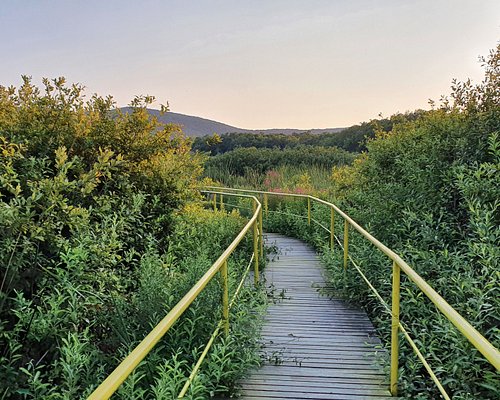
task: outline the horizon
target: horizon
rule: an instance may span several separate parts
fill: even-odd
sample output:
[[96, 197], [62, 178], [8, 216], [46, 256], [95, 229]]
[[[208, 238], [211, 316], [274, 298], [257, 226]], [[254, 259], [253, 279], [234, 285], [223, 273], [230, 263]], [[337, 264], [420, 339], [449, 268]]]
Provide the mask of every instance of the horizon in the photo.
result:
[[152, 95], [157, 99], [152, 109], [169, 102], [171, 112], [198, 117], [249, 130], [280, 129], [323, 129], [347, 127], [382, 116], [429, 108], [428, 102], [449, 94], [452, 80], [480, 82], [484, 74], [477, 57], [487, 55], [500, 39], [500, 2], [489, 0], [478, 2], [468, 0], [399, 2], [395, 0], [350, 2], [308, 1], [239, 2], [202, 0], [196, 3], [148, 1], [66, 2], [60, 0], [2, 4], [0, 11], [0, 32], [5, 39], [0, 45], [0, 49], [6, 57], [0, 67], [0, 85], [19, 85], [22, 74], [30, 75], [38, 85], [42, 78], [66, 77], [69, 83], [80, 83], [86, 87], [86, 94], [112, 95], [118, 107], [126, 107], [135, 95]]
[[[211, 122], [215, 122], [230, 126], [230, 127], [243, 130], [256, 131], [263, 130], [261, 131], [270, 130], [295, 130], [299, 131], [336, 129], [345, 129], [351, 126], [343, 126], [335, 127], [331, 126], [327, 127], [316, 127], [306, 128], [284, 127], [278, 127], [262, 128], [254, 129], [238, 126], [234, 126], [227, 123], [219, 120], [215, 120], [201, 116], [189, 114], [180, 113], [169, 109], [166, 113], [167, 114], [173, 113], [174, 114], [206, 120]], [[156, 108], [148, 106], [146, 110], [161, 112], [160, 108]], [[116, 108], [119, 109], [130, 108], [130, 105], [122, 106], [117, 105]], [[360, 124], [364, 122], [370, 122], [368, 121], [362, 121], [354, 125]]]

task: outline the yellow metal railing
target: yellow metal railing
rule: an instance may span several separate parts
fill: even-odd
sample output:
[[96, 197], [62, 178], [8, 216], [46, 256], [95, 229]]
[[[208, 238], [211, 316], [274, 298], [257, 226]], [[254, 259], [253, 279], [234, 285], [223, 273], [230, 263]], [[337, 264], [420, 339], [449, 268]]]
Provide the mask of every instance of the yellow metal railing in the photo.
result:
[[[231, 193], [225, 193], [221, 191], [201, 191], [213, 197], [213, 208], [217, 209], [217, 196], [220, 196], [220, 208], [224, 209], [223, 196], [234, 196], [248, 198], [253, 201], [253, 214], [249, 221], [223, 253], [199, 280], [188, 292], [114, 370], [96, 389], [87, 399], [92, 400], [98, 400], [109, 399], [125, 380], [180, 317], [214, 277], [220, 272], [222, 284], [222, 318], [213, 333], [180, 393], [178, 398], [183, 398], [220, 330], [223, 329], [225, 335], [229, 334], [229, 311], [242, 287], [253, 261], [254, 271], [254, 282], [258, 285], [259, 277], [259, 247], [262, 255], [262, 206], [256, 196]], [[233, 296], [229, 303], [228, 286], [228, 259], [251, 229], [253, 230], [253, 255]]]
[[[500, 371], [500, 352], [488, 341], [441, 296], [397, 254], [387, 247], [365, 230], [334, 204], [310, 195], [227, 188], [216, 188], [219, 190], [243, 193], [249, 193], [262, 198], [266, 217], [269, 213], [268, 202], [268, 196], [300, 198], [307, 200], [307, 218], [308, 224], [316, 223], [330, 234], [330, 245], [333, 250], [335, 240], [343, 250], [343, 268], [347, 269], [349, 260], [391, 316], [391, 355], [390, 378], [390, 391], [393, 396], [397, 396], [398, 389], [399, 347], [398, 333], [402, 333], [422, 363], [444, 398], [450, 399], [443, 386], [420, 351], [400, 320], [400, 277], [401, 271], [429, 298], [440, 311], [462, 334], [496, 369]], [[392, 296], [392, 306], [388, 305], [368, 279], [359, 266], [349, 254], [349, 230], [351, 226], [390, 259], [393, 265]], [[330, 225], [330, 230], [311, 217], [311, 202], [322, 204], [330, 208], [331, 212]], [[344, 219], [343, 243], [335, 236], [334, 229], [335, 213]]]

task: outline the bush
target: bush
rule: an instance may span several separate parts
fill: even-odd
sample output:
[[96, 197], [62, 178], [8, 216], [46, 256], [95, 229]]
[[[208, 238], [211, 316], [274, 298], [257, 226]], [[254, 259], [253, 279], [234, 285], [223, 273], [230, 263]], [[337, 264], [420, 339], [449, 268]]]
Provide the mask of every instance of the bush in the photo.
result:
[[[81, 85], [65, 85], [64, 79], [44, 80], [44, 89], [40, 90], [25, 76], [20, 89], [0, 87], [0, 379], [4, 384], [0, 390], [1, 398], [34, 398], [55, 399], [85, 397], [172, 307], [215, 260], [242, 227], [243, 221], [238, 215], [207, 212], [196, 205], [200, 199], [196, 186], [201, 170], [200, 157], [190, 153], [190, 143], [176, 127], [161, 125], [147, 114], [146, 107], [153, 99], [147, 96], [134, 99], [130, 113], [121, 113], [112, 109], [112, 99], [95, 96], [84, 102]], [[177, 326], [123, 386], [120, 398], [150, 397], [156, 365], [174, 365], [176, 358], [165, 364], [162, 358], [178, 355], [189, 367], [219, 317], [220, 292], [215, 280]], [[236, 261], [232, 270], [233, 279], [242, 270]], [[206, 384], [195, 389], [207, 392]], [[252, 359], [247, 351], [241, 358]]]
[[218, 179], [220, 174], [229, 171], [234, 175], [245, 176], [250, 170], [260, 174], [283, 165], [332, 167], [334, 165], [342, 165], [350, 163], [354, 157], [351, 153], [335, 148], [313, 147], [302, 146], [282, 150], [276, 149], [239, 148], [227, 153], [213, 157], [207, 160], [206, 165], [206, 174], [214, 179]]
[[[334, 168], [332, 190], [340, 206], [384, 243], [401, 255], [433, 288], [496, 347], [500, 347], [499, 315], [500, 301], [499, 269], [500, 213], [500, 140], [500, 44], [484, 62], [486, 72], [484, 81], [478, 85], [454, 82], [451, 100], [445, 100], [441, 107], [425, 114], [415, 121], [395, 124], [391, 132], [379, 132], [376, 138], [367, 143], [367, 151], [350, 166]], [[500, 390], [497, 372], [439, 312], [411, 282], [403, 277], [401, 318], [450, 395], [455, 399], [496, 399]], [[344, 277], [339, 252], [333, 255], [326, 251], [324, 258], [333, 276], [331, 281], [336, 293], [365, 306], [385, 343], [389, 343], [390, 320], [377, 300], [363, 283], [354, 269], [350, 267]], [[353, 233], [351, 237], [349, 251], [385, 300], [391, 302], [391, 262], [374, 251], [373, 247]], [[423, 367], [403, 339], [401, 354], [401, 395], [406, 398], [437, 398], [439, 394]], [[304, 237], [320, 246], [327, 239], [321, 230], [307, 227], [304, 219], [286, 218], [286, 224], [274, 222], [273, 226], [289, 233]], [[317, 209], [315, 218], [323, 222], [329, 221], [329, 212]], [[340, 225], [335, 231], [343, 232]]]

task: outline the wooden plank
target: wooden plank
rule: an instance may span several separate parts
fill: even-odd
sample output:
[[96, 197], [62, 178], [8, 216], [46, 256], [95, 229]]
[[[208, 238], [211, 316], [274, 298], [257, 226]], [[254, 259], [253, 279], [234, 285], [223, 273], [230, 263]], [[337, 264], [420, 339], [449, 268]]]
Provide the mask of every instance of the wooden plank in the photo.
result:
[[383, 389], [367, 385], [363, 386], [356, 385], [356, 387], [352, 387], [352, 384], [346, 384], [342, 385], [338, 384], [326, 386], [320, 383], [302, 382], [299, 384], [292, 382], [288, 382], [288, 384], [282, 382], [278, 384], [246, 383], [243, 387], [243, 391], [254, 392], [282, 392], [293, 393], [298, 396], [306, 390], [310, 394], [338, 394], [361, 395], [374, 395], [387, 397], [387, 392]]
[[317, 377], [331, 378], [340, 377], [347, 378], [354, 377], [372, 379], [374, 384], [381, 384], [385, 380], [377, 378], [380, 376], [385, 376], [381, 369], [372, 367], [372, 368], [363, 370], [353, 369], [346, 369], [339, 366], [330, 367], [328, 368], [322, 365], [318, 364], [315, 366], [304, 366], [296, 365], [292, 366], [288, 365], [270, 364], [268, 363], [259, 369], [254, 376], [263, 375], [277, 375]]
[[261, 339], [263, 365], [242, 382], [241, 400], [286, 399], [306, 400], [337, 399], [391, 399], [385, 375], [378, 363], [384, 351], [380, 349], [380, 341], [374, 334], [374, 329], [365, 312], [341, 300], [324, 297], [318, 290], [326, 285], [318, 256], [313, 250], [300, 241], [276, 234], [266, 234], [267, 244], [275, 246], [278, 252], [264, 271], [267, 286], [273, 291], [275, 303], [268, 307]]
[[305, 400], [360, 400], [364, 399], [391, 400], [395, 399], [386, 395], [384, 396], [380, 396], [376, 394], [371, 395], [363, 394], [348, 394], [346, 391], [338, 392], [325, 391], [325, 393], [311, 393], [304, 390], [302, 393], [297, 393], [285, 391], [281, 392], [276, 390], [270, 391], [262, 391], [256, 392], [254, 391], [246, 390], [242, 392], [242, 399], [249, 400], [271, 400], [282, 399]]
[[298, 387], [306, 385], [312, 387], [320, 387], [324, 386], [329, 387], [348, 388], [352, 387], [354, 381], [357, 388], [364, 389], [383, 389], [379, 385], [375, 385], [369, 382], [366, 382], [360, 379], [356, 380], [350, 379], [331, 379], [327, 380], [323, 379], [314, 379], [310, 378], [306, 379], [291, 379], [277, 378], [269, 377], [271, 378], [257, 380], [253, 379], [247, 379], [243, 385], [243, 387], [248, 387], [251, 385], [260, 385], [293, 386]]

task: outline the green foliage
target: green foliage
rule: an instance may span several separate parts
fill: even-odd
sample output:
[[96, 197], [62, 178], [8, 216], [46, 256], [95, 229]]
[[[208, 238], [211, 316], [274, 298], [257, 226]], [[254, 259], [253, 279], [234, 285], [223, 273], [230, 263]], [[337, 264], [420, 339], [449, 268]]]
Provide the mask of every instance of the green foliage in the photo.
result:
[[[86, 398], [96, 386], [196, 282], [243, 226], [244, 222], [239, 216], [205, 211], [200, 206], [196, 183], [201, 171], [200, 158], [190, 152], [190, 143], [175, 126], [161, 126], [144, 108], [154, 100], [149, 96], [136, 98], [129, 113], [114, 112], [112, 99], [95, 96], [84, 102], [81, 85], [65, 85], [64, 79], [46, 80], [41, 91], [26, 76], [20, 89], [0, 87], [0, 382], [0, 399], [63, 399]], [[220, 286], [215, 279], [183, 317], [120, 389], [119, 398], [153, 398], [153, 382], [168, 379], [155, 374], [170, 357], [173, 368], [180, 359], [183, 381], [220, 315]], [[231, 265], [231, 288], [241, 274], [242, 262], [247, 246]], [[207, 386], [200, 381], [192, 388], [207, 397]], [[229, 340], [222, 350], [231, 354], [234, 343]], [[237, 356], [250, 361], [251, 348]], [[169, 382], [175, 388], [184, 382]]]
[[302, 147], [287, 148], [283, 150], [277, 149], [272, 149], [240, 148], [224, 154], [209, 158], [205, 165], [205, 175], [213, 179], [218, 180], [223, 182], [239, 176], [249, 178], [255, 177], [256, 180], [264, 181], [265, 175], [268, 171], [289, 166], [302, 167], [330, 168], [335, 165], [342, 165], [349, 164], [355, 158], [352, 154], [340, 149], [334, 148], [313, 147], [301, 146]]
[[[331, 173], [330, 169], [318, 166], [307, 166], [301, 165], [297, 166], [291, 165], [284, 165], [275, 169], [269, 170], [262, 174], [253, 171], [249, 171], [243, 176], [233, 175], [230, 170], [219, 171], [219, 184], [228, 187], [257, 188], [268, 191], [276, 191], [302, 193], [325, 193], [329, 191], [331, 185], [330, 178]], [[212, 180], [206, 183], [209, 187], [215, 183]]]
[[[454, 82], [451, 101], [446, 100], [441, 107], [427, 113], [417, 120], [395, 124], [390, 132], [379, 132], [375, 138], [367, 143], [367, 153], [359, 157], [351, 166], [333, 168], [332, 192], [338, 204], [379, 239], [397, 252], [449, 303], [496, 347], [500, 347], [499, 313], [500, 305], [499, 243], [500, 239], [500, 139], [500, 44], [484, 62], [486, 71], [485, 80], [478, 85]], [[455, 399], [496, 399], [500, 390], [498, 373], [439, 312], [418, 288], [403, 276], [401, 286], [401, 319], [450, 395]], [[327, 234], [319, 227], [308, 227], [304, 217], [306, 208], [284, 203], [280, 211], [299, 215], [299, 217], [271, 217], [270, 228], [302, 237], [324, 249], [324, 260], [329, 268], [334, 294], [363, 305], [368, 311], [384, 342], [389, 344], [390, 318], [351, 265], [343, 272], [341, 251], [326, 252]], [[391, 302], [391, 262], [351, 229], [349, 252], [385, 300]], [[401, 395], [406, 398], [438, 398], [439, 394], [407, 342], [402, 339], [400, 375]], [[330, 218], [328, 210], [315, 207], [312, 217], [326, 225]], [[337, 218], [336, 233], [342, 238], [342, 222]]]
[[377, 130], [382, 130], [388, 133], [392, 128], [393, 124], [417, 119], [426, 112], [419, 110], [411, 113], [397, 114], [389, 118], [383, 118], [374, 120], [349, 127], [333, 133], [325, 132], [318, 134], [308, 132], [304, 133], [294, 133], [290, 135], [282, 134], [227, 133], [220, 136], [216, 134], [210, 136], [198, 137], [194, 139], [193, 145], [193, 149], [202, 152], [209, 152], [212, 156], [232, 151], [239, 148], [255, 148], [260, 149], [265, 148], [272, 149], [277, 148], [281, 149], [305, 146], [320, 147], [336, 147], [351, 152], [358, 152], [366, 150], [365, 144], [367, 140], [374, 137]]

